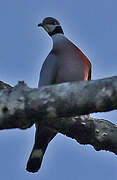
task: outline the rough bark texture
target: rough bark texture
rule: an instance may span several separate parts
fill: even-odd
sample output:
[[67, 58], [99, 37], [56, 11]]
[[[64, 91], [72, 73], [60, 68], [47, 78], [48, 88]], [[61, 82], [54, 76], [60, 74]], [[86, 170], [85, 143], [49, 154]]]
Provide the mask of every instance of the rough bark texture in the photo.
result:
[[103, 150], [107, 150], [115, 153], [116, 155], [117, 153], [117, 126], [114, 124], [106, 120], [102, 119], [89, 118], [81, 116], [80, 117], [64, 118], [57, 119], [56, 122], [51, 120], [50, 121], [46, 121], [47, 126], [55, 129], [59, 132], [65, 135], [74, 139], [81, 144], [90, 144], [94, 147], [96, 151]]
[[[102, 112], [117, 109], [117, 77], [112, 77], [110, 78], [85, 82], [79, 82], [65, 83], [57, 85], [43, 87], [39, 89], [32, 89], [27, 86], [24, 82], [20, 82], [14, 87], [12, 87], [6, 83], [0, 82], [0, 129], [17, 128], [25, 129], [30, 127], [36, 122], [52, 128], [59, 132], [77, 140], [80, 144], [89, 144], [93, 145], [96, 150], [106, 150], [111, 151], [117, 154], [117, 126], [110, 122], [102, 119], [87, 118], [87, 116], [79, 116], [95, 112]], [[77, 117], [72, 118], [76, 115]]]

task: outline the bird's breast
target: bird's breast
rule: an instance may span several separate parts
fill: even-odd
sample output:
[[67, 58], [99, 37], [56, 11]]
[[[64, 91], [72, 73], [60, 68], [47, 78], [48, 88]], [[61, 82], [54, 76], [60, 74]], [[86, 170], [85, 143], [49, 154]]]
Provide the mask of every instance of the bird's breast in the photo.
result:
[[81, 81], [88, 80], [87, 77], [88, 77], [89, 69], [88, 64], [81, 58], [83, 57], [73, 55], [72, 57], [71, 54], [68, 53], [67, 55], [63, 54], [65, 55], [60, 54], [62, 55], [58, 56], [58, 60], [57, 61], [58, 67], [56, 79], [56, 83], [68, 82], [73, 81]]
[[89, 61], [87, 57], [83, 54], [81, 50], [74, 45], [73, 43], [63, 36], [62, 35], [60, 39], [59, 35], [57, 40], [57, 36], [55, 36], [53, 49], [53, 53], [56, 57], [57, 61], [57, 68], [56, 83], [68, 82], [73, 81], [87, 81], [88, 79], [89, 69], [90, 71], [91, 66]]

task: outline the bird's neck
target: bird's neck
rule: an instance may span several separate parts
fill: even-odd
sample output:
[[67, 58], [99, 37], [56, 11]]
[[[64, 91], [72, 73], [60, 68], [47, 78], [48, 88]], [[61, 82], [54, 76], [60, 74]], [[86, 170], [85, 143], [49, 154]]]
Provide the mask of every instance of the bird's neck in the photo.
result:
[[65, 47], [66, 49], [69, 45], [69, 40], [63, 35], [65, 34], [61, 34], [60, 33], [56, 34], [52, 36], [53, 44], [53, 50], [59, 50], [64, 48], [65, 51]]

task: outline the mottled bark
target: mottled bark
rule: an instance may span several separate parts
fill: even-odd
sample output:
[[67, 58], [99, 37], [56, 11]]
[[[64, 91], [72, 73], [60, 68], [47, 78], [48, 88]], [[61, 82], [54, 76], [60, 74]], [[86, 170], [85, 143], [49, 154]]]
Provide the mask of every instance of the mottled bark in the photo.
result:
[[79, 82], [65, 83], [57, 85], [43, 87], [39, 89], [32, 89], [27, 86], [24, 82], [19, 82], [14, 88], [0, 81], [0, 129], [17, 128], [25, 129], [31, 127], [35, 122], [54, 129], [59, 132], [77, 140], [80, 144], [89, 144], [93, 145], [96, 150], [104, 149], [113, 152], [117, 154], [117, 126], [110, 122], [102, 119], [96, 119], [85, 116], [79, 116], [95, 112], [102, 112], [117, 109], [117, 77], [113, 77], [109, 78], [92, 81], [84, 82]]
[[56, 119], [56, 124], [55, 121], [51, 119], [50, 121], [46, 120], [45, 124], [49, 127], [56, 129], [59, 132], [65, 135], [74, 139], [81, 144], [90, 144], [94, 147], [96, 151], [103, 150], [105, 150], [113, 152], [116, 154], [117, 154], [117, 126], [114, 124], [108, 121], [103, 119], [89, 118], [81, 116], [80, 117], [64, 118]]

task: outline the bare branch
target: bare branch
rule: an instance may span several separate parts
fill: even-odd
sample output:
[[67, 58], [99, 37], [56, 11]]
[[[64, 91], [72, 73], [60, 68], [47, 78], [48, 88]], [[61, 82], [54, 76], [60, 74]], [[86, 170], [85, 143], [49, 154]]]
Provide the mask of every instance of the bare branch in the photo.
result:
[[56, 123], [55, 124], [55, 120], [51, 119], [50, 121], [47, 120], [43, 123], [47, 126], [57, 130], [59, 132], [65, 135], [74, 139], [81, 144], [90, 144], [94, 147], [96, 151], [103, 150], [107, 150], [115, 153], [116, 155], [117, 153], [117, 126], [114, 124], [106, 120], [102, 119], [98, 119], [85, 116], [78, 116], [80, 117], [64, 118], [56, 119]]
[[[113, 77], [109, 78], [92, 81], [86, 82], [78, 82], [66, 83], [50, 86], [46, 86], [39, 89], [32, 89], [27, 86], [24, 82], [19, 82], [14, 88], [2, 89], [0, 92], [0, 129], [5, 128], [3, 124], [5, 121], [6, 128], [13, 128], [14, 127], [21, 128], [25, 128], [30, 127], [31, 124], [35, 122], [35, 118], [39, 122], [44, 119], [47, 119], [63, 117], [72, 117], [78, 115], [83, 115], [95, 112], [102, 112], [117, 109], [117, 77]], [[11, 122], [12, 118], [14, 122], [14, 126], [12, 127]], [[9, 124], [8, 127], [6, 124]]]
[[[90, 114], [88, 113], [107, 111], [117, 109], [117, 77], [112, 77], [110, 78], [86, 82], [79, 82], [65, 83], [57, 85], [43, 87], [39, 89], [32, 89], [27, 86], [24, 82], [20, 82], [13, 88], [8, 85], [8, 87], [2, 82], [0, 82], [0, 129], [15, 128], [22, 128], [22, 129], [30, 127], [35, 122], [54, 129], [59, 132], [77, 140], [81, 144], [92, 144], [97, 151], [103, 149], [111, 151], [117, 154], [117, 126], [110, 122], [102, 119], [98, 119], [90, 118], [81, 115]], [[78, 116], [79, 117], [70, 118], [74, 116]]]

